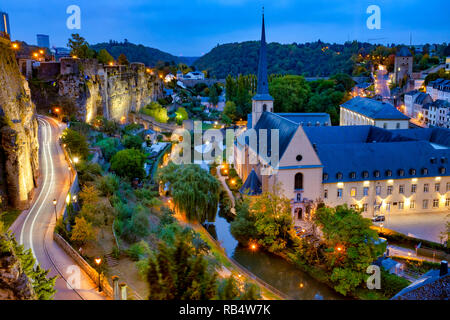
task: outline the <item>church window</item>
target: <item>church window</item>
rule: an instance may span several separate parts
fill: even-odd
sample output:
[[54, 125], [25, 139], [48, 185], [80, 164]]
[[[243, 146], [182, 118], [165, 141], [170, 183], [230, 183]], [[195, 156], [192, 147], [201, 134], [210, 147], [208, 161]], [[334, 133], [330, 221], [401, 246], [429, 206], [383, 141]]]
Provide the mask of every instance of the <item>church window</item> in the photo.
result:
[[302, 190], [303, 188], [303, 174], [301, 173], [297, 173], [295, 176], [295, 190]]
[[267, 106], [265, 103], [263, 106], [263, 112], [266, 112], [267, 110]]

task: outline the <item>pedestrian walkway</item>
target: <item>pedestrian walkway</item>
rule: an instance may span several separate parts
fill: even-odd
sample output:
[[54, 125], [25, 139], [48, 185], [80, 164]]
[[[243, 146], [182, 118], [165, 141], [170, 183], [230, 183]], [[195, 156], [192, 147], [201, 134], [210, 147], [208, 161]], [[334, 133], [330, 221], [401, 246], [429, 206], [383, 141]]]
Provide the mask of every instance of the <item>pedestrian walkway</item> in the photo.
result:
[[235, 199], [234, 195], [227, 185], [225, 177], [221, 175], [220, 165], [217, 169], [217, 173], [219, 180], [223, 186], [229, 196], [230, 199], [232, 203], [231, 213], [236, 214], [235, 207]]

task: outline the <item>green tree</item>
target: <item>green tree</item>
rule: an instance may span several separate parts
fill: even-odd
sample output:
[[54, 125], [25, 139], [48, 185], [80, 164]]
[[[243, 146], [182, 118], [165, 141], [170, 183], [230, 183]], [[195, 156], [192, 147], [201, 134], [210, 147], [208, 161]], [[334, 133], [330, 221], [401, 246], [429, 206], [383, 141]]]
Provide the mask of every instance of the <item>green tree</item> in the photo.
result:
[[92, 58], [94, 56], [94, 52], [89, 47], [89, 45], [85, 39], [78, 34], [72, 34], [70, 39], [68, 41], [68, 46], [71, 50], [71, 55], [79, 58], [82, 59]]
[[321, 229], [324, 235], [326, 248], [325, 255], [326, 264], [331, 272], [331, 279], [334, 283], [337, 291], [345, 295], [363, 283], [368, 276], [366, 272], [367, 267], [373, 263], [385, 250], [386, 246], [378, 241], [378, 234], [370, 228], [372, 224], [370, 220], [362, 217], [360, 212], [347, 208], [347, 206], [339, 206], [335, 208], [324, 207], [317, 210], [315, 218], [316, 223]]
[[224, 109], [222, 117], [224, 116], [224, 115], [230, 119], [230, 120], [235, 121], [238, 119], [237, 115], [237, 111], [236, 104], [232, 101], [227, 101], [225, 106]]
[[128, 149], [132, 149], [141, 150], [143, 142], [144, 142], [142, 138], [140, 136], [134, 135], [125, 135], [123, 139], [122, 138], [122, 143], [124, 146], [124, 147]]
[[203, 255], [198, 253], [194, 247], [185, 239], [178, 236], [172, 248], [165, 243], [161, 241], [158, 246], [158, 251], [150, 256], [148, 264], [147, 279], [149, 291], [149, 300], [212, 300], [216, 295], [218, 274], [214, 269], [210, 270], [207, 262]]
[[110, 161], [113, 156], [118, 152], [119, 140], [116, 138], [105, 138], [107, 139], [103, 139], [96, 143], [96, 146], [100, 147], [102, 154], [106, 161]]
[[310, 93], [310, 88], [303, 76], [285, 76], [273, 79], [270, 83], [269, 88], [270, 93], [274, 99], [274, 106], [275, 112], [304, 112]]
[[219, 101], [219, 95], [217, 89], [215, 85], [212, 85], [210, 89], [209, 96], [209, 101], [212, 105], [217, 106], [217, 105]]
[[125, 54], [123, 54], [123, 53], [119, 55], [118, 60], [118, 64], [121, 65], [129, 65], [129, 62]]
[[189, 119], [189, 117], [188, 113], [184, 107], [179, 107], [177, 111], [176, 112], [176, 119], [178, 124], [182, 124], [183, 122], [184, 121]]
[[87, 159], [89, 152], [89, 146], [86, 137], [75, 131], [71, 129], [65, 129], [62, 135], [62, 142], [67, 145], [70, 151], [72, 157], [79, 157], [83, 159]]
[[108, 64], [115, 61], [114, 60], [114, 59], [106, 49], [101, 49], [98, 54], [97, 58], [98, 62], [104, 64]]
[[250, 201], [247, 199], [237, 202], [236, 207], [236, 215], [235, 219], [231, 222], [230, 226], [230, 230], [232, 234], [241, 244], [246, 245], [251, 241], [258, 239], [258, 234], [255, 226], [256, 220], [256, 216], [250, 212]]
[[141, 151], [133, 149], [126, 149], [120, 151], [113, 156], [111, 160], [111, 170], [117, 174], [122, 177], [127, 177], [130, 179], [143, 178], [145, 174], [144, 168], [144, 164], [146, 157]]
[[182, 165], [177, 166], [172, 163], [159, 171], [159, 181], [168, 182], [170, 186], [170, 190], [177, 211], [185, 215], [188, 221], [197, 222], [202, 223], [206, 221], [214, 221], [217, 212], [220, 192], [220, 183], [210, 173], [204, 170], [199, 166], [194, 164]]
[[92, 223], [87, 222], [85, 218], [83, 217], [76, 217], [75, 220], [75, 224], [72, 231], [71, 240], [72, 241], [78, 245], [82, 246], [89, 241], [94, 240], [95, 238], [95, 233], [93, 228]]
[[168, 113], [166, 108], [162, 107], [159, 103], [155, 102], [153, 102], [143, 108], [141, 112], [147, 115], [152, 117], [158, 122], [163, 123], [167, 123], [169, 119]]

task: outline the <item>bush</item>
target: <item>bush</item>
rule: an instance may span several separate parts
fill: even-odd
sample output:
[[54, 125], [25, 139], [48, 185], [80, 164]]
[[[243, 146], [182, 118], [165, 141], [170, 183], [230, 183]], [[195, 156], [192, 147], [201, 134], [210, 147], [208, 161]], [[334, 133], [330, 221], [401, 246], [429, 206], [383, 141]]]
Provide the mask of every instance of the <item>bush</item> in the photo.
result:
[[405, 279], [394, 274], [389, 273], [384, 270], [382, 270], [381, 275], [381, 289], [386, 296], [390, 298], [409, 285], [410, 283], [409, 281]]
[[87, 158], [89, 154], [89, 148], [86, 137], [82, 135], [76, 131], [69, 129], [65, 129], [62, 135], [61, 141], [66, 144], [68, 149], [70, 150], [71, 156], [75, 157], [79, 157], [83, 159]]
[[107, 174], [109, 175], [103, 176], [97, 181], [97, 187], [100, 191], [102, 195], [108, 197], [113, 195], [119, 188], [120, 180], [116, 175], [112, 174]]
[[141, 242], [131, 245], [127, 252], [130, 258], [134, 261], [138, 261], [145, 257], [150, 253], [150, 249], [148, 245], [145, 241], [141, 241]]
[[141, 150], [143, 142], [144, 142], [142, 138], [138, 136], [128, 135], [127, 135], [122, 139], [122, 143], [126, 149], [132, 149]]
[[102, 169], [100, 165], [96, 163], [87, 162], [83, 162], [78, 165], [77, 166], [77, 170], [79, 177], [81, 183], [84, 184], [87, 182], [91, 182], [96, 180], [98, 176], [100, 176], [102, 172]]
[[96, 143], [96, 146], [100, 147], [101, 150], [104, 157], [106, 161], [110, 161], [111, 159], [118, 151], [119, 140], [115, 138], [105, 138], [107, 139], [103, 139]]

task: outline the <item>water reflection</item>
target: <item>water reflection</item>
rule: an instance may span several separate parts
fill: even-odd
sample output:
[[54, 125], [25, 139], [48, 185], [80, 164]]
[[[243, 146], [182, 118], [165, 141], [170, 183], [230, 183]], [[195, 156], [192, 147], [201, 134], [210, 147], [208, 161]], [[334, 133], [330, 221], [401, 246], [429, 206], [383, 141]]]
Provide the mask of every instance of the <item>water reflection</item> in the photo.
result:
[[260, 251], [252, 251], [247, 248], [241, 248], [230, 232], [230, 225], [226, 218], [222, 217], [218, 214], [215, 223], [205, 226], [212, 236], [222, 244], [228, 256], [232, 258], [248, 270], [266, 282], [287, 295], [293, 299], [304, 300], [324, 300], [344, 299], [346, 298], [338, 294], [332, 289], [311, 277], [283, 259], [272, 254]]

